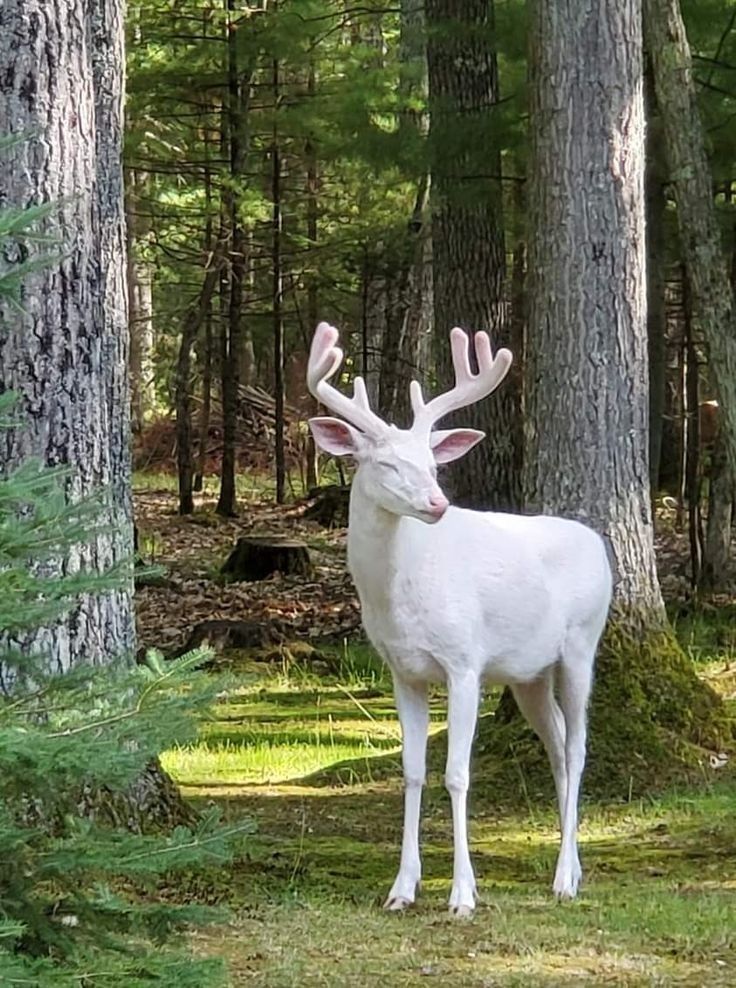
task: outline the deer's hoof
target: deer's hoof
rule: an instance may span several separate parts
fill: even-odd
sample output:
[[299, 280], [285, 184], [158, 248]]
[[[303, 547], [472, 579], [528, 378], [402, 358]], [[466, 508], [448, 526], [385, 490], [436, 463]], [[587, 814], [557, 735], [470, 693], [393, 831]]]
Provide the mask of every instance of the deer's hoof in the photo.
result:
[[462, 904], [455, 906], [449, 906], [449, 913], [451, 918], [459, 920], [462, 919], [468, 919], [473, 916], [475, 907], [467, 904]]
[[413, 905], [413, 901], [403, 896], [398, 895], [394, 896], [389, 896], [385, 901], [383, 906], [384, 910], [398, 912], [404, 911]]

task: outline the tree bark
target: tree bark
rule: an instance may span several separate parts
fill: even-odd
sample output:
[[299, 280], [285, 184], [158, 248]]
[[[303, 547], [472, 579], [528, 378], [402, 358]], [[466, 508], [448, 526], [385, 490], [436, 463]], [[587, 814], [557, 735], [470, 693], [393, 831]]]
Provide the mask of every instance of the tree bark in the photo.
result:
[[719, 431], [714, 439], [709, 471], [708, 512], [700, 578], [701, 587], [706, 590], [717, 590], [724, 587], [730, 574], [731, 544], [731, 532], [733, 517], [733, 505], [734, 493], [722, 438]]
[[[427, 171], [418, 175], [414, 206], [405, 231], [396, 244], [397, 257], [392, 265], [391, 289], [380, 371], [379, 405], [380, 413], [390, 421], [402, 426], [410, 426], [410, 383], [412, 379], [426, 380], [430, 365], [433, 320], [432, 287], [431, 218], [429, 208], [430, 175]], [[425, 15], [423, 1], [401, 0], [400, 12], [398, 100], [400, 109], [398, 117], [400, 146], [403, 154], [409, 154], [411, 146], [426, 139], [429, 122], [427, 111], [420, 108], [426, 103], [428, 92]]]
[[237, 503], [235, 479], [237, 452], [237, 424], [241, 353], [244, 342], [242, 328], [242, 312], [247, 262], [247, 237], [240, 214], [240, 199], [237, 185], [243, 181], [248, 150], [247, 120], [250, 98], [251, 70], [243, 70], [239, 63], [238, 36], [239, 26], [236, 22], [236, 0], [226, 0], [228, 41], [227, 135], [229, 140], [230, 180], [225, 195], [230, 237], [230, 290], [227, 325], [222, 332], [222, 368], [223, 444], [220, 491], [216, 509], [217, 513], [229, 517], [237, 515]]
[[712, 182], [693, 77], [691, 57], [678, 0], [644, 0], [645, 29], [653, 67], [656, 92], [662, 123], [665, 150], [677, 206], [677, 219], [682, 253], [691, 287], [694, 319], [709, 348], [713, 379], [718, 392], [724, 446], [731, 475], [736, 478], [736, 307], [715, 209]]
[[647, 327], [649, 369], [649, 468], [652, 505], [658, 491], [665, 403], [666, 373], [665, 249], [665, 222], [666, 204], [665, 185], [666, 177], [661, 148], [662, 143], [661, 126], [658, 116], [650, 58], [647, 56], [645, 78], [646, 137], [645, 194], [646, 225]]
[[272, 290], [275, 416], [274, 427], [274, 446], [276, 477], [276, 503], [284, 504], [286, 479], [284, 438], [285, 434], [284, 417], [284, 332], [283, 313], [282, 236], [282, 161], [277, 119], [277, 113], [280, 97], [280, 70], [278, 58], [273, 60], [272, 71], [274, 114], [272, 149]]
[[153, 408], [155, 391], [154, 384], [153, 351], [154, 343], [153, 302], [153, 283], [151, 266], [145, 255], [145, 245], [148, 234], [148, 225], [142, 216], [140, 198], [147, 176], [133, 168], [126, 172], [126, 202], [127, 262], [126, 267], [129, 313], [130, 354], [129, 363], [131, 398], [131, 425], [134, 433], [142, 431], [148, 412]]
[[[451, 382], [448, 333], [455, 324], [469, 331], [489, 331], [494, 348], [508, 343], [503, 293], [504, 281], [504, 251], [500, 173], [500, 148], [494, 132], [494, 107], [499, 98], [496, 56], [489, 40], [493, 29], [491, 5], [485, 0], [426, 0], [430, 117], [429, 145], [432, 174], [432, 247], [434, 282], [434, 321], [437, 359], [441, 387]], [[484, 429], [490, 438], [452, 467], [449, 486], [459, 504], [509, 509], [520, 504], [517, 434], [519, 418], [517, 393], [508, 384], [491, 399], [462, 413], [453, 423]]]
[[531, 114], [532, 135], [530, 197], [529, 276], [530, 288], [526, 502], [530, 510], [557, 513], [582, 520], [609, 538], [616, 572], [616, 598], [622, 605], [643, 608], [661, 618], [663, 609], [654, 560], [652, 520], [648, 494], [648, 378], [645, 327], [646, 314], [644, 186], [644, 121], [638, 0], [611, 5], [571, 0], [561, 4], [536, 0], [532, 19]]
[[[0, 197], [17, 209], [50, 201], [59, 205], [47, 232], [58, 240], [61, 260], [28, 276], [22, 287], [23, 312], [5, 311], [0, 299], [0, 350], [0, 388], [18, 393], [20, 426], [0, 434], [0, 459], [8, 469], [35, 455], [48, 466], [69, 466], [66, 494], [71, 501], [105, 491], [104, 514], [110, 530], [57, 565], [61, 572], [101, 572], [134, 557], [129, 453], [130, 423], [123, 177], [121, 161], [124, 81], [123, 0], [7, 0], [0, 7], [0, 71], [4, 89], [0, 112], [0, 132], [24, 138], [11, 149], [0, 180]], [[115, 592], [85, 596], [61, 621], [8, 643], [19, 651], [47, 655], [50, 670], [62, 672], [82, 662], [103, 664], [114, 657], [134, 656], [133, 583], [131, 578]], [[193, 814], [155, 760], [126, 793], [101, 789], [86, 793], [79, 813], [114, 819], [140, 830], [152, 822], [191, 822]]]
[[[575, 518], [596, 529], [607, 543], [614, 576], [614, 607], [599, 653], [591, 713], [587, 785], [619, 797], [661, 786], [678, 773], [699, 773], [704, 759], [701, 747], [724, 744], [730, 730], [719, 698], [699, 681], [668, 628], [656, 572], [649, 491], [644, 188], [644, 116], [640, 1], [534, 0], [531, 13], [531, 151], [529, 269], [528, 453], [524, 467], [528, 509]], [[524, 729], [505, 701], [496, 719], [495, 729], [507, 721], [496, 744], [517, 744]]]
[[[8, 205], [19, 208], [46, 202], [59, 204], [45, 232], [58, 241], [59, 262], [27, 276], [22, 288], [22, 313], [0, 305], [0, 389], [18, 392], [20, 425], [0, 436], [0, 460], [9, 468], [34, 455], [50, 466], [69, 465], [68, 498], [78, 499], [104, 489], [105, 511], [113, 529], [60, 564], [69, 573], [84, 567], [98, 572], [132, 557], [132, 515], [130, 491], [130, 408], [123, 185], [121, 162], [123, 79], [123, 10], [119, 0], [6, 0], [0, 7], [0, 71], [4, 85], [0, 106], [0, 133], [24, 138], [7, 152], [3, 165], [0, 196]], [[81, 661], [103, 663], [113, 654], [133, 654], [132, 577], [120, 591], [85, 597], [66, 619], [14, 643], [22, 649], [47, 652], [51, 667], [63, 671]]]
[[191, 351], [201, 324], [206, 320], [212, 297], [220, 277], [220, 267], [210, 259], [210, 267], [206, 274], [202, 289], [198, 298], [192, 305], [183, 323], [176, 369], [176, 420], [179, 514], [184, 515], [192, 513], [194, 509], [193, 490], [194, 467], [193, 458], [191, 399], [192, 386], [191, 373]]

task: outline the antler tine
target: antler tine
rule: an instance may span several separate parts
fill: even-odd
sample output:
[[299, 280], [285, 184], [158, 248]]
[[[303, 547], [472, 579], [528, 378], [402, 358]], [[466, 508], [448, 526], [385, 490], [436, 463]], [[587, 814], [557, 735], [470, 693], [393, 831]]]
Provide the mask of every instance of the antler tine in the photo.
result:
[[424, 404], [421, 388], [417, 382], [412, 382], [410, 388], [411, 401], [414, 414], [413, 429], [431, 429], [432, 425], [450, 412], [481, 400], [498, 387], [507, 373], [512, 361], [512, 353], [504, 348], [498, 349], [494, 359], [488, 334], [482, 331], [475, 334], [475, 349], [478, 366], [478, 374], [472, 372], [469, 356], [469, 336], [461, 329], [455, 326], [450, 335], [450, 340], [455, 379], [455, 385], [451, 390]]
[[385, 423], [370, 409], [368, 397], [363, 378], [357, 377], [354, 383], [354, 396], [349, 398], [327, 382], [336, 372], [343, 361], [343, 351], [337, 344], [339, 333], [336, 328], [324, 322], [317, 326], [311, 346], [307, 370], [307, 382], [309, 390], [318, 401], [356, 426], [366, 434], [375, 436], [386, 429]]

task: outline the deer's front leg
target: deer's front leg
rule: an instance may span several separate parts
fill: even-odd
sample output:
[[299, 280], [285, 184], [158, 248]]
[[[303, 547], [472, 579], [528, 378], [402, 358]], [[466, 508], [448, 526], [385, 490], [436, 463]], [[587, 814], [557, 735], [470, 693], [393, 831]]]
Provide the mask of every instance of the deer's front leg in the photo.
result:
[[404, 823], [400, 866], [398, 874], [383, 907], [390, 910], [402, 910], [414, 902], [421, 875], [421, 865], [419, 849], [419, 829], [422, 793], [426, 772], [426, 748], [429, 718], [426, 684], [408, 684], [394, 675], [395, 698], [402, 731], [403, 743], [402, 755], [404, 778]]
[[480, 685], [477, 676], [469, 673], [459, 677], [454, 677], [448, 681], [448, 751], [445, 780], [452, 804], [454, 851], [453, 883], [449, 903], [450, 913], [456, 917], [470, 916], [475, 907], [476, 886], [474, 873], [470, 858], [467, 833], [467, 795], [469, 784], [469, 771], [471, 751], [476, 727], [480, 694]]

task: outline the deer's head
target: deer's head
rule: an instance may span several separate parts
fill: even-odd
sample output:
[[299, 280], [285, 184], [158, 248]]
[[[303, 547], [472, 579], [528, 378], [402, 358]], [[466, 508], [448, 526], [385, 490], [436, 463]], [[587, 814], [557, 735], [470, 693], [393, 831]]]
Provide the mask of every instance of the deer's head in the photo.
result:
[[453, 389], [425, 403], [419, 383], [412, 380], [410, 391], [414, 420], [410, 429], [403, 430], [386, 423], [371, 410], [363, 378], [355, 377], [353, 398], [349, 398], [328, 383], [342, 362], [343, 353], [338, 344], [339, 332], [327, 323], [319, 323], [313, 338], [307, 372], [307, 386], [316, 399], [343, 418], [313, 417], [309, 423], [316, 442], [322, 449], [336, 456], [351, 455], [358, 464], [357, 479], [368, 497], [378, 505], [391, 513], [413, 517], [429, 523], [437, 522], [448, 508], [448, 502], [437, 482], [437, 466], [458, 459], [484, 438], [484, 433], [471, 429], [434, 430], [435, 423], [450, 412], [473, 403], [487, 396], [500, 384], [510, 367], [512, 354], [501, 348], [493, 359], [488, 335], [481, 331], [474, 336], [479, 372], [472, 373], [469, 360], [469, 337], [457, 327], [449, 334], [456, 382]]

